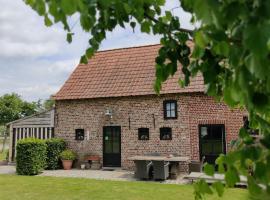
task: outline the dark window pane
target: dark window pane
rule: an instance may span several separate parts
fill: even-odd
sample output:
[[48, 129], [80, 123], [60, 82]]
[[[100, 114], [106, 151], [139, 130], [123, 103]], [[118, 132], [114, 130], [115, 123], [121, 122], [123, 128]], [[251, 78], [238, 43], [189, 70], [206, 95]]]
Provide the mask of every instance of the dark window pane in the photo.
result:
[[138, 131], [138, 139], [141, 140], [149, 140], [149, 128], [139, 128]]
[[168, 100], [164, 101], [164, 118], [167, 119], [173, 119], [177, 118], [177, 102], [174, 100]]
[[75, 140], [84, 140], [84, 129], [75, 129]]
[[171, 140], [172, 138], [172, 129], [171, 128], [163, 127], [165, 128], [160, 128], [160, 140]]

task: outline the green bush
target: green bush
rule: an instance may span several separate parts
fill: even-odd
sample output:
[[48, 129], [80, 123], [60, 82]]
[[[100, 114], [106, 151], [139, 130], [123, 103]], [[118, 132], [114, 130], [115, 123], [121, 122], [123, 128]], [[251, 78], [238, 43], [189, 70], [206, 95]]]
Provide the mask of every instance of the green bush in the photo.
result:
[[62, 139], [53, 138], [51, 139], [46, 140], [47, 148], [47, 160], [46, 158], [47, 168], [45, 169], [59, 169], [61, 165], [60, 164], [60, 153], [64, 151], [66, 147], [66, 144], [64, 140]]
[[69, 150], [65, 150], [60, 154], [60, 158], [63, 160], [75, 160], [76, 159], [76, 155], [73, 151]]
[[22, 175], [35, 175], [40, 173], [45, 168], [46, 162], [46, 144], [44, 140], [37, 139], [33, 138], [26, 138], [28, 139], [19, 140], [16, 146], [17, 155], [16, 156], [16, 170], [17, 174]]

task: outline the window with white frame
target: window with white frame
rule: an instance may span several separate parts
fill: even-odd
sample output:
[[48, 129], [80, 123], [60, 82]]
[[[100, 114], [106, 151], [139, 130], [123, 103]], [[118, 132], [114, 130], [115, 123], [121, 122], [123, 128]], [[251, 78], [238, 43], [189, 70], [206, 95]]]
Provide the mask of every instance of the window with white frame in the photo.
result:
[[163, 102], [164, 106], [163, 104], [164, 108], [164, 119], [177, 119], [177, 101], [175, 100], [167, 100]]

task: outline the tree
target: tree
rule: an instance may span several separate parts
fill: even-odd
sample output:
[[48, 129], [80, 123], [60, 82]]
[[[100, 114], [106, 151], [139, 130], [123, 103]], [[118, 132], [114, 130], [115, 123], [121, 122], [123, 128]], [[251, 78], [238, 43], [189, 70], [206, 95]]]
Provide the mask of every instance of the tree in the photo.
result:
[[55, 104], [55, 100], [53, 99], [49, 99], [45, 100], [43, 104], [43, 108], [46, 110], [49, 110], [53, 108]]
[[18, 119], [22, 117], [28, 116], [36, 113], [37, 111], [37, 106], [35, 102], [30, 103], [22, 100], [20, 96], [17, 94], [14, 93], [10, 94], [6, 94], [0, 97], [0, 126], [10, 122]]
[[[219, 171], [225, 173], [226, 186], [233, 186], [239, 179], [240, 174], [246, 175], [248, 179], [248, 186], [251, 196], [262, 199], [270, 195], [270, 116], [270, 22], [270, 1], [260, 0], [225, 0], [221, 1], [207, 0], [184, 0], [178, 1], [184, 10], [192, 14], [192, 21], [201, 25], [193, 31], [186, 30], [181, 27], [179, 18], [173, 15], [171, 11], [161, 12], [166, 0], [37, 0], [25, 0], [39, 15], [44, 16], [45, 25], [49, 26], [58, 22], [62, 23], [67, 33], [67, 41], [72, 42], [72, 31], [68, 22], [68, 17], [75, 14], [79, 15], [82, 29], [89, 33], [89, 47], [81, 58], [81, 62], [87, 63], [88, 59], [98, 50], [100, 44], [106, 37], [106, 33], [115, 29], [118, 25], [122, 27], [130, 26], [134, 28], [140, 26], [141, 31], [146, 33], [161, 34], [161, 46], [156, 60], [156, 74], [155, 91], [159, 92], [163, 83], [169, 76], [173, 76], [178, 69], [185, 75], [183, 79], [179, 78], [180, 86], [187, 86], [191, 77], [201, 73], [207, 88], [207, 94], [227, 103], [231, 107], [243, 107], [249, 112], [250, 128], [259, 129], [262, 136], [259, 142], [255, 142], [246, 129], [242, 128], [239, 133], [240, 141], [236, 149], [226, 155], [220, 156], [216, 162], [219, 166]], [[200, 180], [195, 186], [196, 199], [202, 198], [202, 194], [217, 191], [220, 196], [223, 192], [223, 186], [219, 181], [211, 186]], [[213, 165], [205, 165], [206, 174], [212, 175], [214, 171]], [[187, 46], [187, 41], [192, 38], [195, 47]], [[247, 174], [250, 167], [254, 171], [253, 175]], [[226, 171], [223, 169], [226, 164]]]

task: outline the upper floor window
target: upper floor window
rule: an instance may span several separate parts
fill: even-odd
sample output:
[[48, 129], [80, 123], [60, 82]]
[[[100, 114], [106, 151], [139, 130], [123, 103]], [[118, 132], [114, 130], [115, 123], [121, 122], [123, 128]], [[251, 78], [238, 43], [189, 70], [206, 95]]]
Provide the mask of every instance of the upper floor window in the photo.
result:
[[164, 104], [164, 118], [167, 119], [176, 119], [177, 117], [177, 101], [175, 100], [167, 100], [163, 102]]

